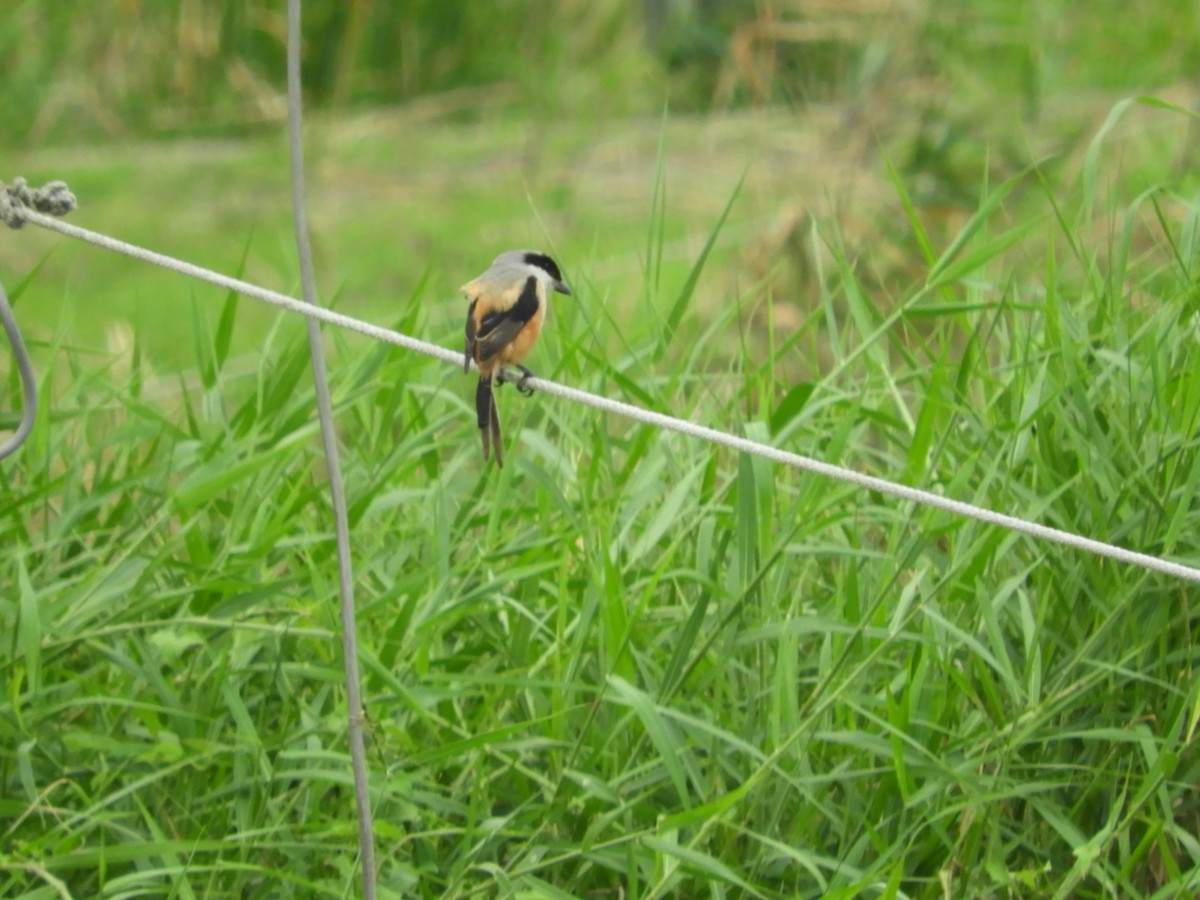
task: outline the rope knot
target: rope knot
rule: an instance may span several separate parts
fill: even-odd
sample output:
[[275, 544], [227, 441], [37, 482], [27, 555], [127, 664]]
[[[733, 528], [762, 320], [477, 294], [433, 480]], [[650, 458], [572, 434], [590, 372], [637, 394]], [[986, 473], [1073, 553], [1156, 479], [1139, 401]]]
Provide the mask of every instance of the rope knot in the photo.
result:
[[24, 177], [16, 177], [11, 185], [5, 185], [0, 181], [0, 221], [15, 229], [22, 227], [26, 220], [25, 212], [29, 209], [53, 216], [63, 216], [75, 209], [77, 205], [76, 198], [63, 181], [52, 181], [40, 188], [30, 188]]

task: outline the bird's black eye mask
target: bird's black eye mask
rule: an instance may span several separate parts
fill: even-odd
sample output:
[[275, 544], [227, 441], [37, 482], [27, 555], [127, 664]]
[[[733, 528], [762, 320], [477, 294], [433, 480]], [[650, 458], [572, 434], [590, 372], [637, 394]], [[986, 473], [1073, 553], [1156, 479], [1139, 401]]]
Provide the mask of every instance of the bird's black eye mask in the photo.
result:
[[562, 282], [562, 275], [558, 265], [552, 258], [545, 254], [539, 253], [532, 252], [524, 254], [524, 263], [537, 267], [541, 269], [551, 276], [555, 281]]

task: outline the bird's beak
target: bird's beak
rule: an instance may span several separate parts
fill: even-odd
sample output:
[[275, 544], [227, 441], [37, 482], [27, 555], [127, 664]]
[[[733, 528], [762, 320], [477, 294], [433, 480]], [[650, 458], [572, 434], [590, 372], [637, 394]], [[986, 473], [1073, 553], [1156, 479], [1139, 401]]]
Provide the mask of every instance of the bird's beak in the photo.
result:
[[572, 292], [570, 290], [562, 281], [556, 281], [553, 290], [562, 294], [570, 296]]

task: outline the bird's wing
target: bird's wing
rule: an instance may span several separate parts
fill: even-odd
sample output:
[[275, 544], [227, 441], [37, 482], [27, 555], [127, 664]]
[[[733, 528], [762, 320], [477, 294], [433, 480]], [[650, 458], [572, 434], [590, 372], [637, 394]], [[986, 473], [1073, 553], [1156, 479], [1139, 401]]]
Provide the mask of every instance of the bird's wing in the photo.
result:
[[476, 358], [480, 361], [487, 361], [501, 352], [515, 339], [528, 320], [517, 320], [510, 317], [505, 317], [493, 323], [489, 329], [486, 316], [475, 342]]
[[469, 372], [476, 338], [476, 329], [475, 316], [476, 300], [472, 300], [468, 312], [465, 328], [464, 372]]
[[[537, 279], [531, 275], [526, 281], [514, 303], [506, 309], [489, 312], [480, 319], [473, 338], [475, 345], [476, 360], [486, 361], [505, 349], [536, 314], [540, 304], [537, 293]], [[469, 320], [474, 324], [474, 315]], [[472, 340], [469, 334], [468, 341]]]

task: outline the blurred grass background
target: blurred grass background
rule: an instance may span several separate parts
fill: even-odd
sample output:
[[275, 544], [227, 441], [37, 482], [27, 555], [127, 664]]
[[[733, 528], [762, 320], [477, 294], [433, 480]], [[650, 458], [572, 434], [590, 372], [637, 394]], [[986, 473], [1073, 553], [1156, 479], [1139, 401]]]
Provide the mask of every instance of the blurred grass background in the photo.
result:
[[[909, 2], [805, 3], [659, 0], [557, 4], [550, 15], [536, 3], [311, 3], [305, 18], [304, 78], [308, 100], [315, 240], [326, 298], [365, 315], [387, 317], [420, 277], [429, 277], [432, 336], [458, 328], [454, 289], [502, 247], [551, 244], [565, 260], [587, 258], [590, 271], [572, 274], [604, 281], [604, 303], [618, 316], [635, 315], [645, 303], [643, 220], [648, 216], [660, 153], [666, 179], [664, 293], [677, 288], [740, 177], [746, 179], [697, 300], [703, 313], [750, 284], [768, 284], [792, 324], [804, 316], [834, 231], [865, 276], [893, 295], [920, 274], [921, 260], [887, 170], [893, 166], [937, 241], [949, 238], [972, 210], [980, 188], [1040, 160], [1043, 178], [1077, 180], [1084, 150], [1119, 97], [1148, 90], [1186, 104], [1194, 93], [1200, 12], [1164, 2], [1078, 10], [1070, 4]], [[284, 290], [293, 287], [282, 137], [283, 15], [274, 3], [17, 2], [0, 34], [8, 75], [0, 84], [0, 111], [9, 127], [11, 169], [32, 179], [67, 178], [82, 200], [78, 221], [224, 271], [244, 263], [247, 276]], [[178, 303], [202, 288], [38, 235], [0, 245], [0, 261], [20, 274], [51, 253], [47, 273], [87, 299], [24, 312], [29, 325], [97, 350], [109, 328], [143, 323], [148, 360], [170, 369], [178, 364], [170, 347], [182, 341]], [[1145, 115], [1125, 127], [1122, 147], [1136, 144], [1137, 165], [1111, 175], [1131, 184], [1188, 170], [1197, 160], [1196, 131]], [[254, 349], [239, 332], [237, 352]], [[246, 311], [260, 325], [271, 314]]]
[[[459, 3], [305, 2], [308, 186], [319, 279], [326, 303], [453, 347], [461, 345], [462, 284], [509, 246], [542, 246], [560, 259], [577, 298], [560, 302], [530, 365], [542, 374], [1149, 552], [1195, 560], [1200, 224], [1197, 127], [1200, 8], [1173, 2], [673, 0]], [[1190, 588], [542, 401], [502, 397], [512, 464], [500, 474], [480, 467], [462, 372], [327, 330], [352, 508], [384, 886], [390, 896], [1190, 897], [1200, 884], [1195, 606]], [[38, 357], [44, 415], [0, 486], [0, 896], [344, 896], [354, 882], [328, 514], [314, 438], [302, 323], [162, 272], [30, 229], [0, 239], [0, 270]], [[289, 292], [297, 288], [286, 188], [282, 3], [16, 0], [0, 23], [6, 177], [65, 178], [81, 200], [72, 221]], [[7, 368], [1, 426], [19, 394]]]

